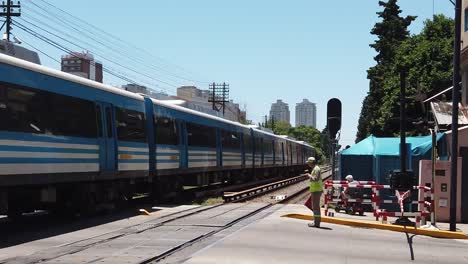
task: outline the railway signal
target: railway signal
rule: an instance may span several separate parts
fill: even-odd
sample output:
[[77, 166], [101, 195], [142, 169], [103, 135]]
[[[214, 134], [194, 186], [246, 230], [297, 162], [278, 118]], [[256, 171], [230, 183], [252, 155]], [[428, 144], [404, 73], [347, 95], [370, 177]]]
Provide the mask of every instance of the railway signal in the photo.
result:
[[333, 98], [328, 101], [327, 106], [327, 124], [329, 135], [331, 142], [331, 148], [332, 168], [332, 179], [335, 179], [335, 154], [337, 143], [336, 135], [341, 128], [342, 105], [340, 100], [336, 98]]

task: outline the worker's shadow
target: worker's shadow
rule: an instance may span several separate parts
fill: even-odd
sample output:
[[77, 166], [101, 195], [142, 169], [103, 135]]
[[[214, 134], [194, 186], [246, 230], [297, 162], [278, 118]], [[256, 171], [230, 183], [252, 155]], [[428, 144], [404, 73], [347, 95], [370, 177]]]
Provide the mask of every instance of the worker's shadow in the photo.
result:
[[318, 229], [327, 230], [334, 230], [332, 228], [328, 227], [317, 227]]

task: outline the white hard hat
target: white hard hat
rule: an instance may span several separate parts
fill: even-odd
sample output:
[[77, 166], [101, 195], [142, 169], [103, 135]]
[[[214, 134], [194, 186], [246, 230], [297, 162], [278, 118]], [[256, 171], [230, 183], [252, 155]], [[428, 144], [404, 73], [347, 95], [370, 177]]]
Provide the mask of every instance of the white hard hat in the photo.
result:
[[353, 180], [353, 176], [352, 175], [348, 175], [344, 178], [347, 180]]
[[313, 157], [309, 157], [306, 162], [307, 163], [315, 163], [315, 158]]

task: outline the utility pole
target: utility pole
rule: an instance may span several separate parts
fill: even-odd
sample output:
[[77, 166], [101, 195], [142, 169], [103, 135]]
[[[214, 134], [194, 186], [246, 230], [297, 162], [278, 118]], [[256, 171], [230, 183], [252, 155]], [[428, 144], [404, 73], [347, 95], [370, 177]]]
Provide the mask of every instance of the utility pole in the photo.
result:
[[225, 113], [225, 102], [227, 102], [226, 99], [227, 98], [226, 91], [226, 84], [227, 83], [223, 82], [222, 95], [223, 100], [222, 101], [223, 117]]
[[336, 151], [337, 141], [334, 137], [332, 140], [331, 138], [331, 146], [332, 150], [331, 154], [332, 160], [332, 180], [335, 180], [336, 173], [335, 172], [335, 161], [336, 157], [335, 153]]
[[460, 92], [460, 48], [461, 38], [461, 0], [456, 0], [455, 11], [455, 37], [454, 41], [453, 76], [452, 105], [452, 142], [451, 150], [452, 154], [451, 159], [451, 173], [450, 196], [450, 231], [456, 231], [456, 223], [457, 187], [457, 175], [458, 143], [458, 108]]
[[19, 2], [18, 0], [16, 5], [12, 0], [7, 0], [6, 3], [3, 0], [1, 5], [0, 6], [0, 17], [5, 17], [6, 19], [5, 23], [4, 23], [0, 29], [0, 31], [2, 27], [6, 25], [6, 30], [5, 35], [6, 33], [6, 39], [9, 43], [10, 40], [11, 28], [12, 17], [19, 17], [21, 14], [21, 9], [20, 0]]
[[407, 160], [406, 154], [407, 150], [406, 143], [406, 91], [406, 69], [401, 69], [400, 72], [400, 90], [401, 88], [400, 97], [400, 152], [400, 171], [402, 176], [406, 178], [406, 158]]
[[218, 112], [222, 111], [224, 117], [225, 111], [225, 103], [230, 101], [228, 100], [229, 96], [229, 85], [224, 82], [222, 84], [218, 84], [213, 82], [213, 83], [209, 85], [210, 93], [209, 100], [207, 101], [212, 103], [212, 109]]

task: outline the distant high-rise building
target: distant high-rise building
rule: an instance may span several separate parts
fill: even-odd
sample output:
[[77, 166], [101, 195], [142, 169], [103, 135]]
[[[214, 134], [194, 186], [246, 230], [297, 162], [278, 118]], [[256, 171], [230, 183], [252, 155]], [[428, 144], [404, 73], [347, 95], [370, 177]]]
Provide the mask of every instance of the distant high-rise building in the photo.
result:
[[72, 52], [72, 53], [62, 56], [61, 65], [61, 69], [62, 71], [102, 83], [103, 81], [103, 68], [101, 63], [95, 62], [93, 55], [87, 52], [85, 53], [76, 52]]
[[276, 103], [272, 103], [270, 113], [270, 120], [272, 120], [275, 122], [281, 121], [290, 124], [290, 113], [288, 104], [283, 102], [282, 100], [278, 99]]
[[303, 99], [303, 101], [299, 103], [296, 104], [296, 119], [295, 117], [296, 127], [303, 125], [308, 126], [310, 126], [316, 128], [316, 104], [311, 102], [307, 99]]

